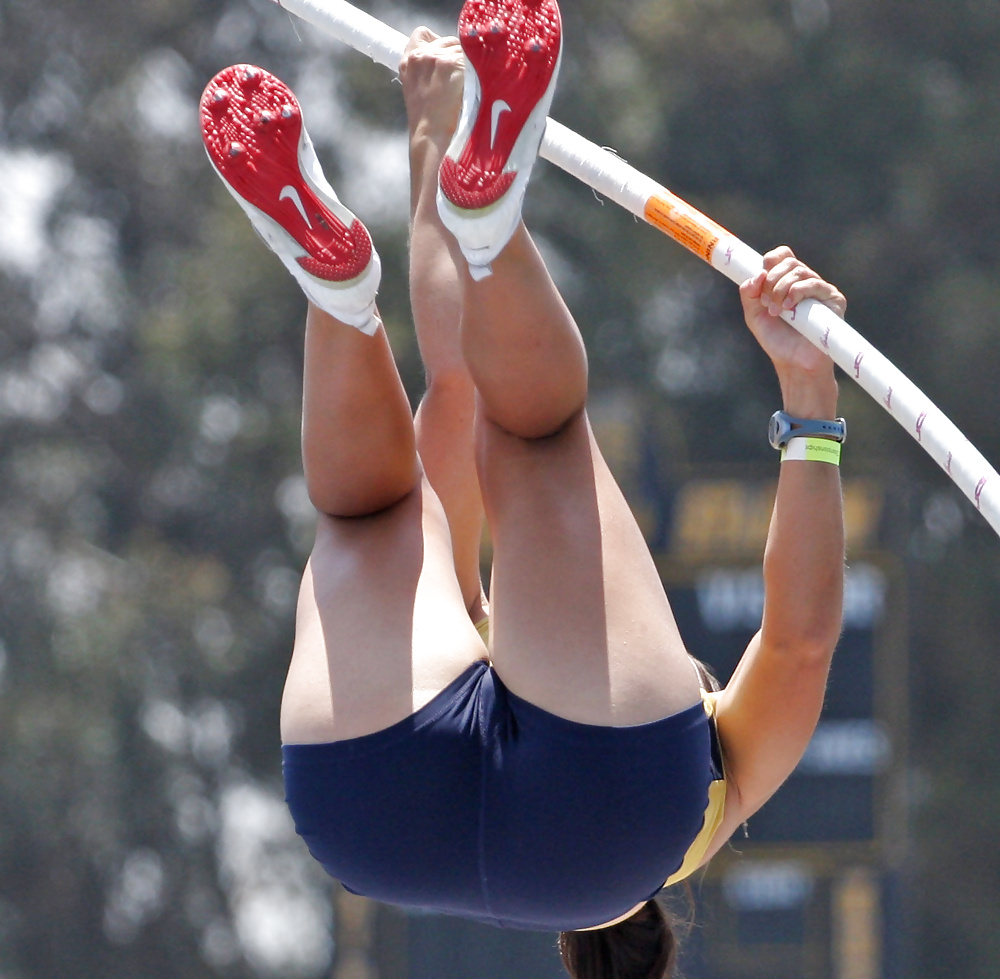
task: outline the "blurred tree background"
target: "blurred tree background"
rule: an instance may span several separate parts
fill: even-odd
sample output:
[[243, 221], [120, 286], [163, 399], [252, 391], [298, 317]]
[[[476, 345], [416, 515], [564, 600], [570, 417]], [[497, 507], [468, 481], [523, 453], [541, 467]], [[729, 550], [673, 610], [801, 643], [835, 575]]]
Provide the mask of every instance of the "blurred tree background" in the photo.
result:
[[[297, 446], [302, 298], [213, 175], [200, 146], [195, 102], [212, 73], [234, 61], [257, 62], [295, 87], [330, 178], [371, 229], [385, 264], [381, 306], [413, 398], [422, 384], [405, 296], [407, 185], [402, 103], [390, 73], [320, 36], [266, 0], [0, 0], [0, 828], [0, 978], [322, 976], [330, 972], [328, 887], [291, 834], [281, 798], [277, 719], [298, 578], [312, 535]], [[585, 0], [565, 4], [566, 58], [553, 115], [596, 142], [608, 145], [761, 250], [785, 240], [850, 297], [850, 320], [925, 390], [992, 461], [1000, 462], [1000, 274], [1000, 0]], [[883, 411], [845, 379], [842, 406], [852, 425], [844, 472], [874, 474], [892, 488], [897, 544], [907, 563], [911, 592], [912, 928], [914, 975], [992, 977], [1000, 973], [1000, 696], [991, 678], [1000, 630], [1000, 566], [995, 535]], [[767, 365], [742, 332], [734, 288], [656, 233], [548, 165], [540, 165], [526, 212], [590, 344], [596, 397], [627, 390], [662, 447], [660, 463], [769, 461], [764, 429], [778, 395]], [[438, 0], [423, 7], [361, 4], [404, 33], [421, 22], [449, 32], [460, 3]]]

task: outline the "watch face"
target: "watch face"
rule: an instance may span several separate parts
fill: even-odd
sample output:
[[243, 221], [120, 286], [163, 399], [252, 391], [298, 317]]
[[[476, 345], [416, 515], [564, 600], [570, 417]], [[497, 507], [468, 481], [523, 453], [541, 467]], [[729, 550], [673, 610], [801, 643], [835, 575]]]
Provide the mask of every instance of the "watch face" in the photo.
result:
[[769, 421], [769, 443], [776, 449], [781, 448], [780, 440], [788, 429], [781, 411], [777, 411], [771, 417]]

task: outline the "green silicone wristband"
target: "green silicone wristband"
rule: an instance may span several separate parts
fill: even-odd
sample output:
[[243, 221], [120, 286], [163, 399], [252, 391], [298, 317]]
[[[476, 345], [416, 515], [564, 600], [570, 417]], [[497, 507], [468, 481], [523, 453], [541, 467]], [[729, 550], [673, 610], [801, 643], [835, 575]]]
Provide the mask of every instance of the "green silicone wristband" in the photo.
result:
[[811, 437], [797, 437], [790, 440], [786, 446], [781, 450], [781, 461], [817, 461], [839, 466], [842, 448], [841, 443], [830, 439]]

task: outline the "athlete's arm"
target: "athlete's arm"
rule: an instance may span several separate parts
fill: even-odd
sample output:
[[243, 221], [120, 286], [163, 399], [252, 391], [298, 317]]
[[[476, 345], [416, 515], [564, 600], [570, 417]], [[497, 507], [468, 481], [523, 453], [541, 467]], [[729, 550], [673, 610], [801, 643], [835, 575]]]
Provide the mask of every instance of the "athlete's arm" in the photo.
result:
[[[762, 626], [749, 645], [717, 705], [717, 721], [726, 765], [727, 799], [724, 820], [709, 852], [714, 853], [746, 818], [762, 806], [796, 767], [812, 736], [821, 711], [831, 659], [841, 630], [844, 562], [844, 529], [839, 467], [819, 461], [787, 461], [781, 464], [777, 493], [764, 556], [765, 599]], [[782, 247], [765, 256], [765, 270], [740, 288], [748, 327], [775, 364], [785, 411], [800, 418], [835, 419], [838, 393], [831, 359], [780, 319], [777, 314], [808, 297], [827, 303], [842, 316], [846, 303], [839, 292], [796, 259], [790, 250]]]

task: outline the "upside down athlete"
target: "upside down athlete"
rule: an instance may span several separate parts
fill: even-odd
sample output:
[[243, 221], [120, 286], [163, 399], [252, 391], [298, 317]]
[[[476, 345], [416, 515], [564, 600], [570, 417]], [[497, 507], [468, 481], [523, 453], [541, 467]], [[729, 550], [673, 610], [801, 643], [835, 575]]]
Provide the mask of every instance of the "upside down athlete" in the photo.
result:
[[[295, 276], [310, 302], [305, 335], [303, 458], [309, 493], [319, 515], [315, 544], [303, 578], [281, 720], [287, 798], [299, 832], [325, 869], [355, 892], [387, 902], [433, 909], [509, 927], [558, 930], [564, 962], [576, 977], [659, 979], [670, 971], [675, 946], [656, 893], [702, 866], [793, 771], [815, 729], [841, 620], [844, 541], [838, 465], [841, 434], [832, 362], [777, 316], [807, 297], [844, 311], [844, 297], [782, 247], [765, 256], [765, 270], [740, 287], [747, 325], [775, 366], [783, 399], [780, 478], [764, 561], [764, 619], [727, 686], [719, 692], [684, 646], [649, 552], [591, 434], [586, 414], [587, 360], [579, 332], [519, 217], [554, 88], [561, 50], [561, 26], [554, 0], [469, 0], [459, 20], [459, 41], [419, 28], [399, 65], [410, 135], [411, 197], [410, 287], [416, 333], [428, 377], [427, 392], [413, 418], [374, 302], [381, 269], [370, 236], [323, 178], [293, 94], [276, 78], [245, 64], [221, 71], [205, 90], [200, 114], [210, 160], [264, 239]], [[484, 515], [495, 547], [489, 603], [479, 580], [479, 545]]]

